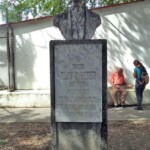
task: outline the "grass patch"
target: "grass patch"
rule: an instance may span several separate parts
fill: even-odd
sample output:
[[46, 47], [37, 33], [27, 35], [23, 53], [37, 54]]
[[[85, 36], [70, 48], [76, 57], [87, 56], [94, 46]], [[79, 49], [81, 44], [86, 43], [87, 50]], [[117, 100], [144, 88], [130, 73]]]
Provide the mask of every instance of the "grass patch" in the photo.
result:
[[6, 140], [3, 136], [3, 132], [4, 131], [0, 130], [0, 145], [4, 145], [7, 144], [7, 138]]
[[3, 139], [0, 139], [0, 145], [4, 145], [7, 144], [7, 140]]

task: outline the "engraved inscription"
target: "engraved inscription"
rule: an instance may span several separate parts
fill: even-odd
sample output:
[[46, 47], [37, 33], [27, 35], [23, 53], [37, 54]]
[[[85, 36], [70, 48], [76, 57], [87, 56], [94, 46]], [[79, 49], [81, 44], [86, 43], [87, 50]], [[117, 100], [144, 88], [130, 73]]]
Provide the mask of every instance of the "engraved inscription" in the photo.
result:
[[79, 71], [65, 72], [64, 71], [59, 73], [62, 74], [60, 76], [62, 79], [67, 80], [72, 80], [74, 79], [77, 80], [75, 79], [80, 80], [96, 80], [96, 73], [97, 75], [96, 71]]
[[87, 86], [88, 85], [88, 81], [75, 81], [77, 82], [73, 81], [70, 81], [69, 84], [70, 87], [76, 87], [74, 86], [79, 87]]
[[88, 105], [90, 103], [94, 104], [97, 100], [97, 97], [87, 96], [76, 96], [76, 97], [71, 99], [70, 97], [64, 96], [60, 96], [58, 101], [56, 101], [56, 104], [60, 105], [64, 104], [68, 104], [69, 103], [74, 104], [78, 103], [79, 104], [83, 103], [85, 106], [88, 102]]
[[65, 80], [71, 80], [73, 76], [73, 72], [61, 72], [61, 78]]
[[95, 45], [88, 46], [77, 44], [79, 45], [71, 45], [70, 47], [62, 46], [57, 46], [55, 54], [55, 76], [56, 74], [55, 81], [56, 86], [55, 93], [55, 108], [56, 122], [102, 122], [102, 78], [101, 80], [102, 74], [102, 55], [100, 51], [101, 45], [95, 47]]
[[73, 69], [77, 70], [81, 70], [84, 69], [84, 64], [72, 64], [73, 68]]

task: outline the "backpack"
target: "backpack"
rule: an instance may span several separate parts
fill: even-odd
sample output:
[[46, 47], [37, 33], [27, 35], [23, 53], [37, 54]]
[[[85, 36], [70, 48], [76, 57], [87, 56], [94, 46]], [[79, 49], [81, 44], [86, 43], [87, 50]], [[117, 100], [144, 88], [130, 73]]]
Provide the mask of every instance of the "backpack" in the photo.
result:
[[141, 67], [137, 67], [141, 70], [141, 78], [139, 82], [141, 85], [145, 85], [149, 83], [149, 76], [144, 66], [139, 66]]

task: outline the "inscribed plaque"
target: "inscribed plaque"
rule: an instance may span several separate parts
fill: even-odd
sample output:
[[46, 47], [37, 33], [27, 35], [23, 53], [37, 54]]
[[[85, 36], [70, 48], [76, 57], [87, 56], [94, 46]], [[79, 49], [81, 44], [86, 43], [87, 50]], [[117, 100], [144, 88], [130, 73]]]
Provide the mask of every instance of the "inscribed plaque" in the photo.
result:
[[56, 122], [102, 122], [102, 44], [98, 43], [98, 44], [93, 43], [87, 44], [76, 44], [70, 43], [72, 44], [55, 45], [54, 57], [55, 63], [54, 67], [55, 73], [55, 114]]

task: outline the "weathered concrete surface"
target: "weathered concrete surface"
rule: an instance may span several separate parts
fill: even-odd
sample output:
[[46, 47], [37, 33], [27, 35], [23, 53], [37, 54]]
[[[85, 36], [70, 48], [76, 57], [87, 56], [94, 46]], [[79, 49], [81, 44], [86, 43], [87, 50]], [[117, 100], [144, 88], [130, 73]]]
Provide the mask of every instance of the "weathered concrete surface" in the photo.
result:
[[117, 121], [121, 120], [119, 121], [124, 120], [150, 120], [150, 105], [143, 105], [143, 110], [141, 111], [139, 111], [135, 109], [134, 110], [135, 106], [129, 106], [125, 108], [108, 108], [108, 120], [119, 120]]
[[65, 124], [63, 123], [59, 123], [58, 126], [59, 130], [58, 131], [58, 137], [59, 141], [58, 142], [60, 149], [61, 150], [96, 150], [101, 147], [101, 144], [102, 140], [100, 134], [101, 136], [101, 124], [99, 123], [95, 124], [91, 123], [69, 123]]
[[35, 107], [40, 107], [38, 108], [42, 107], [42, 108], [46, 107], [50, 107], [50, 92], [47, 90], [21, 90], [23, 91], [19, 90], [21, 91], [10, 92], [6, 91], [1, 91], [0, 94], [0, 107], [32, 107], [30, 108]]
[[5, 122], [50, 122], [50, 108], [0, 108], [0, 123]]
[[[11, 92], [5, 91], [1, 91], [0, 94], [0, 107], [24, 107], [30, 108], [37, 107], [37, 108], [44, 107], [49, 108], [50, 106], [50, 92], [47, 90], [28, 90], [24, 91], [18, 90], [20, 91]], [[136, 104], [137, 103], [136, 101], [135, 90], [133, 89], [127, 89], [127, 93], [126, 103], [132, 105]], [[149, 100], [150, 94], [150, 89], [145, 89], [144, 94], [143, 100], [143, 104], [150, 104], [150, 98]], [[112, 101], [110, 93], [110, 89], [108, 89], [108, 96], [107, 101], [108, 99], [108, 105], [112, 105]]]
[[[3, 122], [50, 122], [50, 113], [51, 109], [49, 108], [0, 108], [0, 120], [1, 124]], [[119, 108], [115, 109], [111, 107], [107, 109], [108, 113], [108, 121], [111, 120], [121, 121], [122, 120], [150, 120], [150, 105], [144, 105], [143, 110], [144, 111], [138, 111], [134, 109], [135, 107], [136, 106], [132, 106], [124, 108]]]

